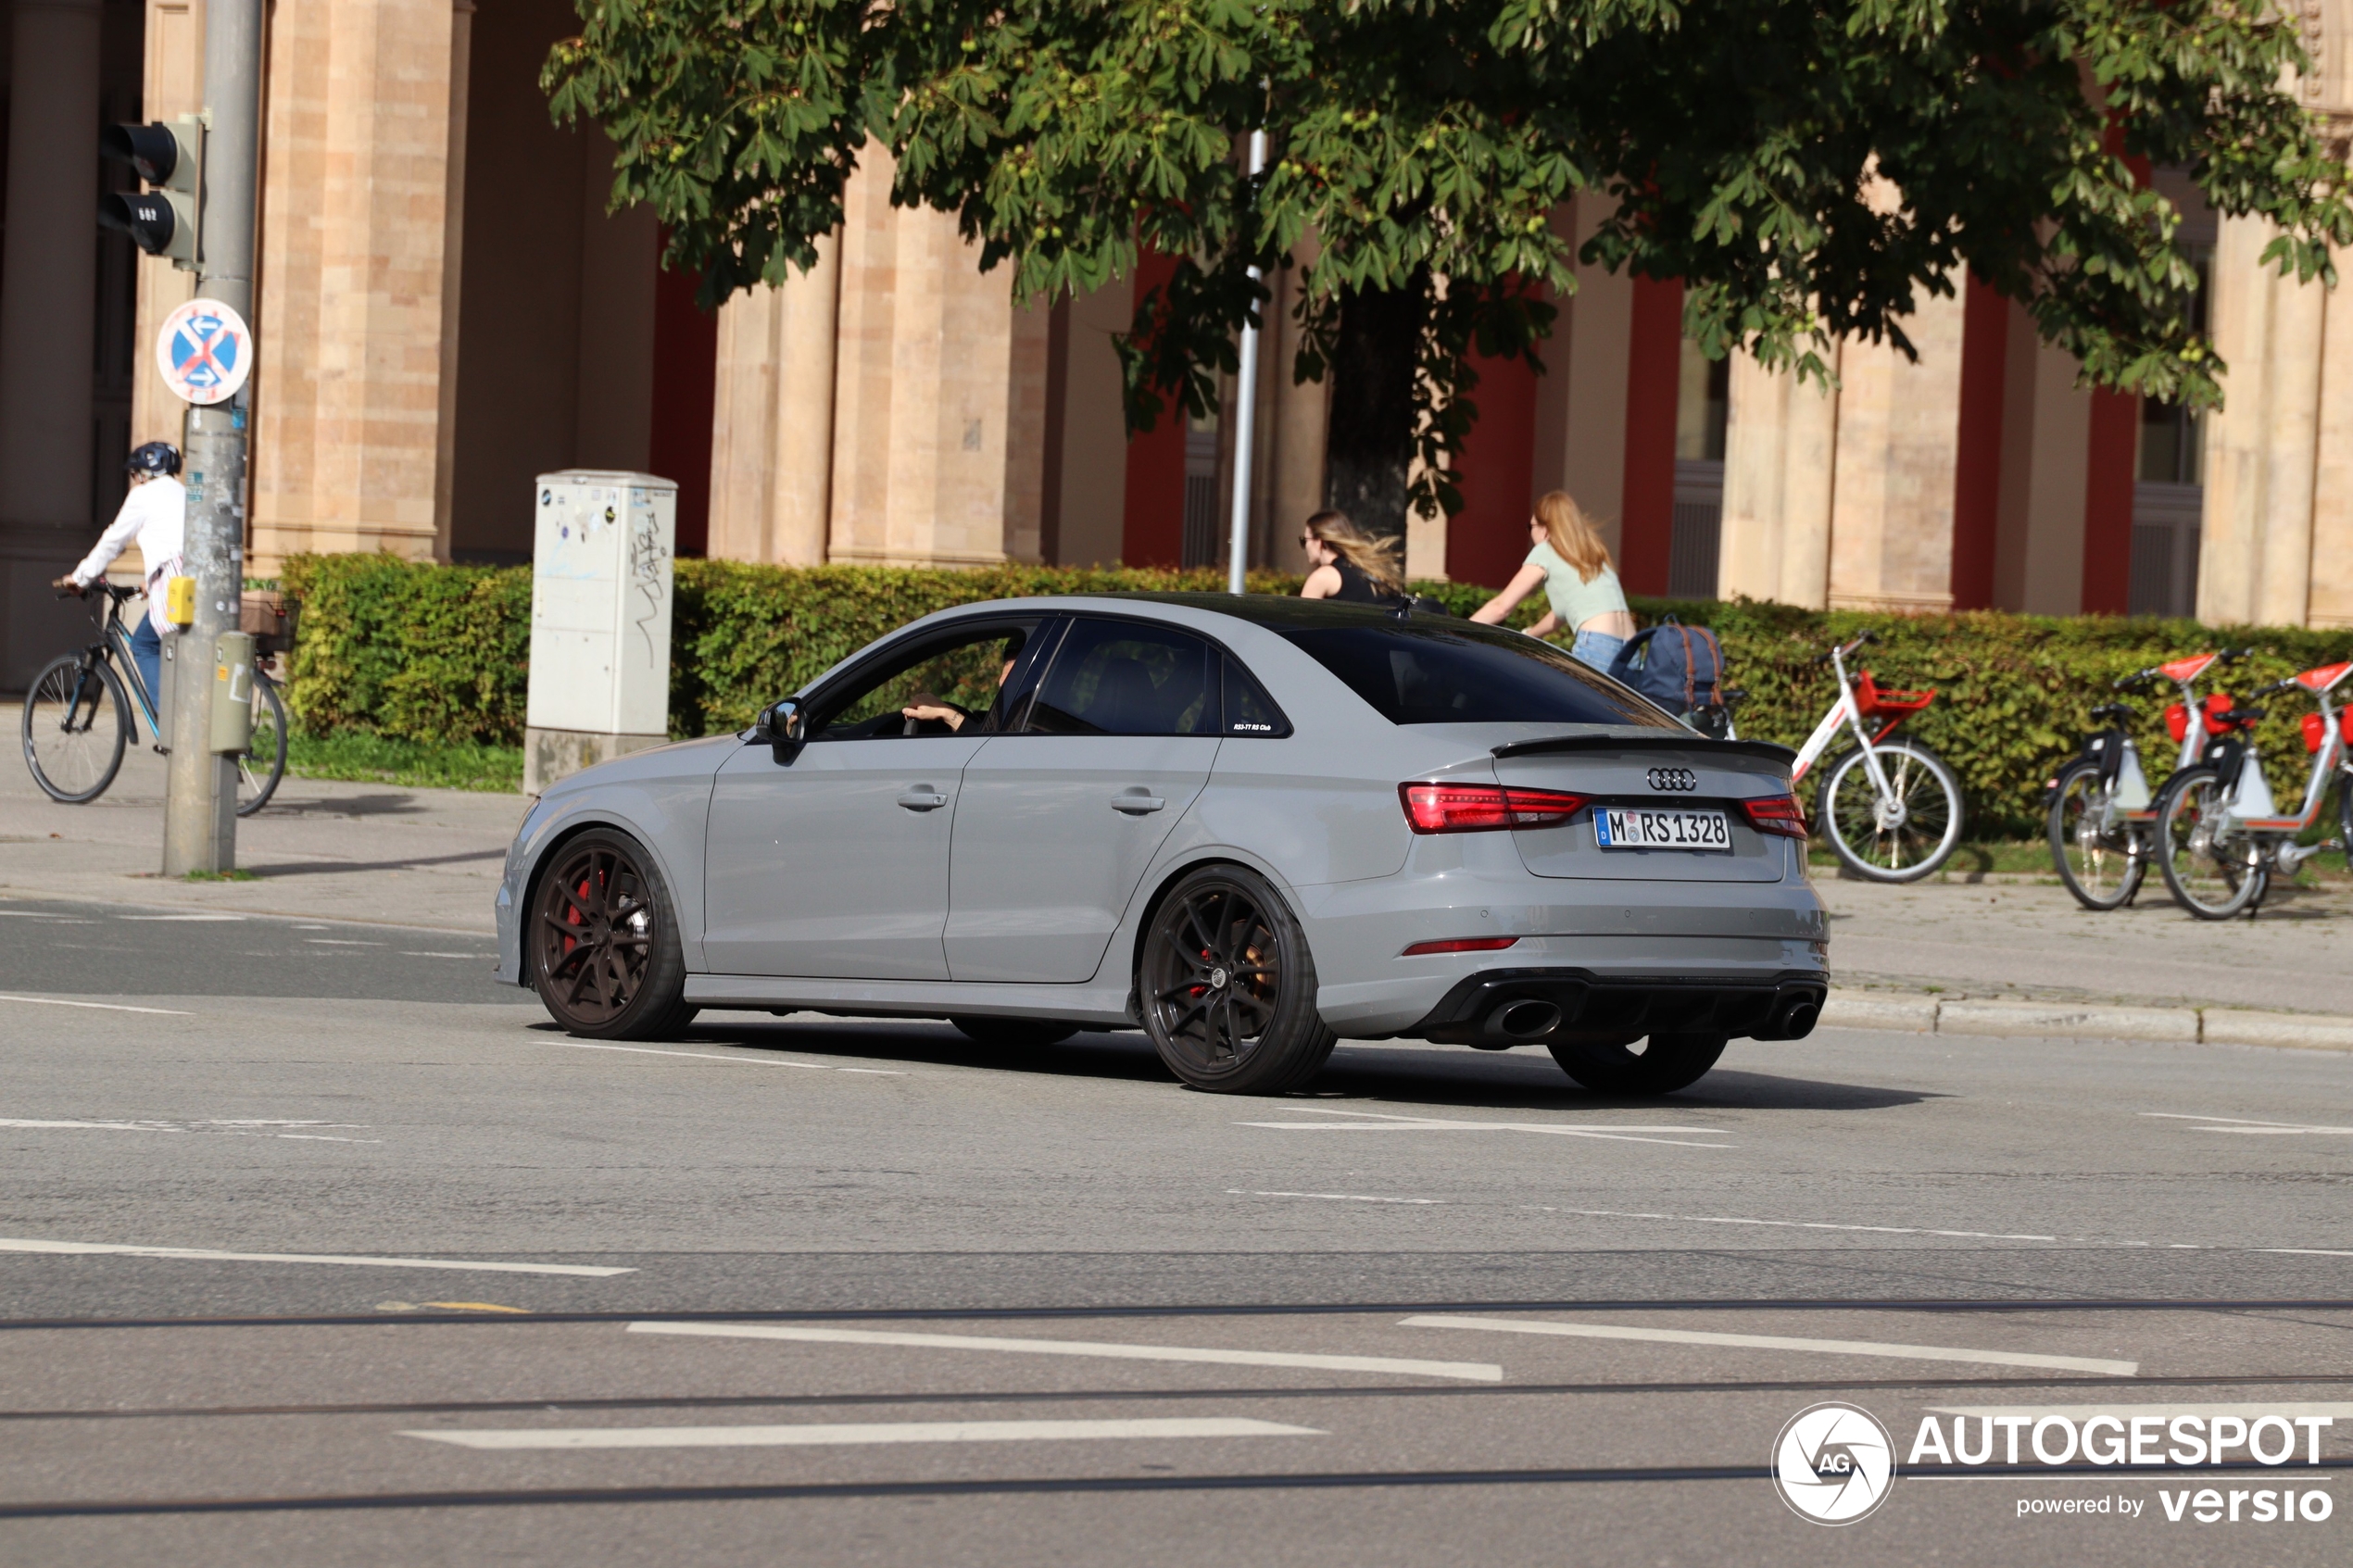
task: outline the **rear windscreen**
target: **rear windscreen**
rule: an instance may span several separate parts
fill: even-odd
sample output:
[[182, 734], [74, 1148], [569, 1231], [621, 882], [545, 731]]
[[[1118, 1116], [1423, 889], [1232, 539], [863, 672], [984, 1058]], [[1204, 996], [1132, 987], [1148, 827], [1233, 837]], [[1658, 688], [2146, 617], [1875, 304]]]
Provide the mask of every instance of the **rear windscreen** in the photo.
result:
[[1460, 621], [1420, 620], [1377, 626], [1280, 628], [1281, 634], [1310, 655], [1386, 718], [1398, 724], [1524, 721], [1624, 725], [1679, 731], [1683, 727], [1648, 701], [1549, 644], [1526, 634]]

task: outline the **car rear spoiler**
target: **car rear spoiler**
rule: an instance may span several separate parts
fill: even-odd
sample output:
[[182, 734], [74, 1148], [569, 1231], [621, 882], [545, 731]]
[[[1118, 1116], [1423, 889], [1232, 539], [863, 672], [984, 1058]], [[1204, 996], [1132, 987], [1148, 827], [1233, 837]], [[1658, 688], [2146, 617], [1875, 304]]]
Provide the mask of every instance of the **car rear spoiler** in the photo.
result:
[[1491, 748], [1496, 758], [1585, 751], [1696, 751], [1708, 754], [1751, 756], [1787, 767], [1794, 764], [1796, 752], [1785, 746], [1757, 740], [1716, 740], [1695, 733], [1684, 738], [1654, 735], [1633, 736], [1590, 735], [1558, 736], [1509, 743]]

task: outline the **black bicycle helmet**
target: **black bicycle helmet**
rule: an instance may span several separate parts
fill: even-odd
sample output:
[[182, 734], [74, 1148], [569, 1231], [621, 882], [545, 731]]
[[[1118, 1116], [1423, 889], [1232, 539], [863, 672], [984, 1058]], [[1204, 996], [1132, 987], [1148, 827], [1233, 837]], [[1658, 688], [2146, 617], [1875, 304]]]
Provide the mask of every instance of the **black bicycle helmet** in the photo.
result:
[[153, 475], [177, 474], [182, 469], [182, 459], [178, 449], [168, 442], [156, 441], [144, 444], [132, 452], [125, 465], [125, 471]]

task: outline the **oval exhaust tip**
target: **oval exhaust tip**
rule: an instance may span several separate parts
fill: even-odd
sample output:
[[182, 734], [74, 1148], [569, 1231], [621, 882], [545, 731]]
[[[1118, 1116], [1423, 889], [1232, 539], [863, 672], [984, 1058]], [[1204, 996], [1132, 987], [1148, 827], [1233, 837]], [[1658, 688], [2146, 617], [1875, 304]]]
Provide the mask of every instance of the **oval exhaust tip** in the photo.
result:
[[1563, 1020], [1559, 1006], [1536, 998], [1522, 998], [1503, 1005], [1490, 1017], [1489, 1027], [1495, 1032], [1520, 1040], [1532, 1040], [1554, 1031]]

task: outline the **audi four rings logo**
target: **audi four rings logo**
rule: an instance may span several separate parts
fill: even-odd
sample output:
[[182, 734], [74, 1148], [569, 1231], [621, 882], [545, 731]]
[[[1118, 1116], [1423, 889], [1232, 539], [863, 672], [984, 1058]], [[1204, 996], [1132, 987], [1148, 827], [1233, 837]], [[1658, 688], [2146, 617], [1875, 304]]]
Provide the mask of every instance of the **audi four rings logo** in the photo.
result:
[[1670, 792], [1693, 792], [1697, 786], [1696, 775], [1692, 770], [1682, 768], [1652, 768], [1647, 774], [1649, 786], [1655, 791]]

